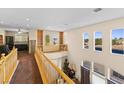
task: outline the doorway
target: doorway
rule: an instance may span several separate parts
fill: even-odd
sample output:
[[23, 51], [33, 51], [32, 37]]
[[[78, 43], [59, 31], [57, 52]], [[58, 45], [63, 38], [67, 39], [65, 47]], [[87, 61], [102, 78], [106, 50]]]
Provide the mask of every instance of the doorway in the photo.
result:
[[13, 36], [6, 36], [6, 46], [7, 44], [9, 48], [11, 51], [14, 45], [14, 40]]

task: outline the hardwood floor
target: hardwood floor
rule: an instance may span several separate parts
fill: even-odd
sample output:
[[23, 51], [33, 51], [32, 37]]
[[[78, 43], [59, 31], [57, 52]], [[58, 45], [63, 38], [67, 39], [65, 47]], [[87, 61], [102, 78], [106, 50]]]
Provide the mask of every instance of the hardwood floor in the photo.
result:
[[42, 82], [39, 71], [37, 65], [35, 61], [35, 59], [33, 55], [28, 54], [28, 52], [26, 52], [22, 51], [24, 52], [19, 52], [18, 56], [19, 58], [18, 57], [19, 61], [19, 64], [14, 74], [10, 83], [11, 84], [42, 84]]

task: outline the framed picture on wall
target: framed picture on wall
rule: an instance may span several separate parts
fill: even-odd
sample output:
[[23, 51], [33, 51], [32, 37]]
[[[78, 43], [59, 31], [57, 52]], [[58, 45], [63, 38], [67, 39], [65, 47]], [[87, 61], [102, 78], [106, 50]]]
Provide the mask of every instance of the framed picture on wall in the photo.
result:
[[55, 36], [53, 39], [53, 45], [56, 45], [58, 40]]
[[50, 41], [50, 37], [51, 36], [47, 35], [45, 37], [45, 45], [49, 45]]

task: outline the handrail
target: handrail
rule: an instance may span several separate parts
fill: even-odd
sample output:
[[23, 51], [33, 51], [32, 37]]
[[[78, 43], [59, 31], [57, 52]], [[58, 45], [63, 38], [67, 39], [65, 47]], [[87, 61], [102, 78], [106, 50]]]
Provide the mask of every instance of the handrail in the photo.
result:
[[56, 51], [54, 52], [59, 51], [67, 51], [68, 49], [68, 48], [67, 44], [58, 44], [54, 45], [46, 45], [48, 46], [44, 45], [36, 46], [39, 48], [44, 52], [52, 52]]
[[49, 59], [43, 54], [43, 55], [47, 60], [53, 67], [54, 68], [55, 68], [57, 72], [61, 75], [64, 80], [66, 80], [66, 82], [72, 84], [70, 83], [74, 83], [62, 70], [61, 71], [59, 67], [58, 67]]
[[35, 50], [35, 58], [39, 69], [40, 75], [41, 73], [41, 78], [44, 84], [48, 84], [48, 79], [47, 79], [45, 74], [43, 65], [40, 63], [42, 59], [41, 58], [41, 54], [37, 54], [40, 52], [36, 49]]
[[[38, 67], [40, 71], [43, 82], [43, 83], [48, 84], [52, 82], [49, 82], [49, 81], [50, 75], [48, 74], [52, 74], [52, 73], [47, 74], [49, 73], [47, 72], [45, 73], [46, 70], [50, 69], [51, 66], [52, 70], [56, 70], [53, 72], [56, 72], [60, 77], [61, 75], [62, 79], [64, 79], [65, 82], [69, 84], [74, 84], [74, 81], [69, 78], [61, 69], [60, 71], [60, 68], [55, 65], [49, 58], [45, 56], [43, 52], [37, 47], [36, 46], [35, 55], [36, 61], [38, 65]], [[45, 64], [49, 65], [48, 68], [49, 69], [45, 69], [48, 67], [46, 65], [43, 65]], [[49, 77], [47, 77], [48, 75]]]
[[6, 54], [2, 54], [2, 56], [0, 60], [0, 84], [5, 84], [9, 83], [11, 79], [16, 67], [17, 67], [17, 62], [18, 64], [17, 59], [17, 49], [15, 48], [13, 48], [11, 52], [6, 56], [4, 55]]

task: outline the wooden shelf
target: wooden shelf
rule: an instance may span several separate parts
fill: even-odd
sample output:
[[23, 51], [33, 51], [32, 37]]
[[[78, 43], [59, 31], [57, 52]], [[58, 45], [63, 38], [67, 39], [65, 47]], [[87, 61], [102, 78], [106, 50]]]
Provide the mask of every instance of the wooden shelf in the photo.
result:
[[60, 44], [63, 44], [64, 42], [63, 43], [64, 39], [63, 41], [64, 37], [64, 32], [60, 32], [59, 35], [60, 40]]
[[38, 30], [37, 33], [37, 44], [38, 46], [42, 46], [43, 44], [43, 31], [42, 30]]
[[4, 44], [3, 43], [3, 35], [0, 35], [0, 45]]

